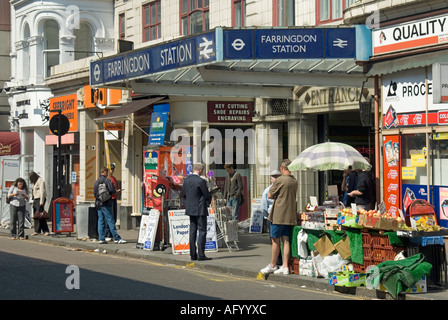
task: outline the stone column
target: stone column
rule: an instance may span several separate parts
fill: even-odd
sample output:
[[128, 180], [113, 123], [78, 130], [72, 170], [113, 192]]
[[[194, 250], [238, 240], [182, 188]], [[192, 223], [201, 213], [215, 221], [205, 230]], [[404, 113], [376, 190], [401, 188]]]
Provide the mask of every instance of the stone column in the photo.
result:
[[[317, 143], [317, 119], [315, 115], [301, 115], [299, 119], [292, 120], [288, 121], [289, 145], [289, 158], [292, 162], [304, 149]], [[298, 211], [304, 210], [306, 205], [309, 201], [309, 196], [318, 196], [318, 177], [317, 173], [302, 171], [294, 171], [293, 174], [297, 179], [299, 185], [297, 197]]]
[[34, 84], [39, 85], [44, 83], [44, 60], [43, 47], [44, 49], [43, 42], [44, 38], [41, 36], [33, 36], [28, 39], [29, 45], [30, 66], [29, 67], [29, 82]]

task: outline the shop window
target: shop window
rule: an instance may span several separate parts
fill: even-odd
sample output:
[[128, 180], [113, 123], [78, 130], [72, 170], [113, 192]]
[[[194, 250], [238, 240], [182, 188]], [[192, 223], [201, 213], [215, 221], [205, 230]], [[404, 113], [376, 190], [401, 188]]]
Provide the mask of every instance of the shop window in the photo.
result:
[[155, 1], [147, 4], [143, 6], [143, 42], [145, 42], [161, 38], [161, 0]]
[[59, 54], [60, 56], [59, 47], [59, 27], [57, 23], [53, 20], [49, 20], [45, 22], [44, 29], [44, 51], [43, 49], [45, 68], [45, 77], [51, 76], [51, 67], [55, 66], [59, 64]]
[[448, 133], [441, 133], [439, 134], [432, 134], [432, 145], [431, 149], [432, 159], [431, 167], [433, 168], [433, 184], [440, 186], [448, 186]]
[[347, 8], [354, 3], [354, 0], [316, 0], [316, 4], [317, 10], [316, 9], [317, 19], [317, 25], [322, 24], [329, 23], [334, 21], [343, 20], [343, 11]]
[[295, 26], [295, 5], [294, 0], [273, 0], [273, 26]]
[[[428, 181], [426, 162], [425, 160], [425, 166], [416, 166], [412, 164], [416, 162], [415, 157], [422, 156], [427, 152], [426, 143], [426, 134], [414, 134], [412, 135], [403, 135], [401, 142], [402, 147], [401, 162], [402, 171], [406, 169], [403, 168], [415, 168], [415, 175], [412, 175], [412, 178], [407, 180], [403, 179], [403, 184], [422, 185], [427, 185]], [[389, 154], [388, 155], [386, 150], [385, 157], [393, 157], [393, 153]], [[411, 160], [414, 158], [414, 161]]]
[[75, 29], [74, 32], [75, 37], [76, 37], [74, 50], [75, 60], [86, 58], [93, 55], [93, 39], [92, 30], [89, 25], [85, 23], [81, 23], [79, 29]]
[[181, 29], [180, 31], [182, 35], [187, 35], [201, 32], [209, 30], [209, 0], [182, 0], [180, 3], [181, 21], [180, 25]]
[[232, 26], [235, 27], [244, 27], [246, 24], [246, 0], [232, 0]]

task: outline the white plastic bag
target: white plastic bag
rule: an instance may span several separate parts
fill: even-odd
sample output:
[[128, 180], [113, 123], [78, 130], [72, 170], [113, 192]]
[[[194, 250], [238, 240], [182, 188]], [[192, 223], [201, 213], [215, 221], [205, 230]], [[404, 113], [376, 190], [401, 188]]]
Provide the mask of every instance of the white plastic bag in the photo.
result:
[[297, 236], [298, 250], [298, 254], [300, 258], [307, 258], [308, 256], [307, 242], [308, 236], [304, 229], [301, 229], [298, 234]]

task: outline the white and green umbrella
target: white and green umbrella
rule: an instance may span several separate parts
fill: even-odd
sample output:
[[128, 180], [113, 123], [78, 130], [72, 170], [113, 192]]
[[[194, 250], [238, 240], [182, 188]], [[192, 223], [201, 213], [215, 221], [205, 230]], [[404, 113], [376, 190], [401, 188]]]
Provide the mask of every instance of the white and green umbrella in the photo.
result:
[[358, 151], [349, 145], [343, 143], [329, 142], [317, 144], [306, 149], [295, 159], [292, 162], [288, 167], [290, 171], [303, 170], [325, 171], [328, 170], [345, 170], [351, 165], [353, 169], [370, 170], [371, 166]]

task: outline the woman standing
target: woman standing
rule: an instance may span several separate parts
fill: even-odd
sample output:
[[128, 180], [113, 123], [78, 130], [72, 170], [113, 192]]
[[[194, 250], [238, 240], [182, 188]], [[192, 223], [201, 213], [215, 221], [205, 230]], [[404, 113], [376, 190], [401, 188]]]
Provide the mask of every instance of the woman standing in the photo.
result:
[[[42, 212], [44, 209], [44, 205], [46, 201], [46, 197], [45, 184], [42, 178], [35, 172], [30, 172], [29, 177], [30, 181], [33, 185], [33, 189], [32, 193], [33, 197], [33, 213], [36, 211]], [[35, 232], [31, 235], [37, 235], [43, 232], [45, 236], [49, 236], [49, 230], [46, 219], [42, 219], [40, 220], [34, 220], [34, 230]]]
[[17, 235], [21, 241], [25, 239], [25, 227], [24, 227], [26, 208], [26, 202], [28, 199], [28, 189], [25, 180], [22, 178], [17, 178], [16, 180], [9, 190], [8, 195], [10, 202], [10, 221], [11, 239], [15, 240]]

